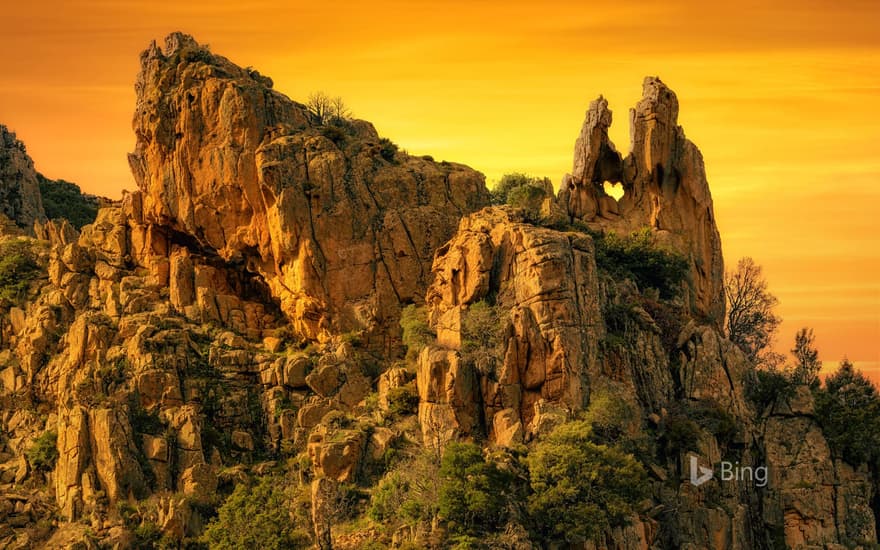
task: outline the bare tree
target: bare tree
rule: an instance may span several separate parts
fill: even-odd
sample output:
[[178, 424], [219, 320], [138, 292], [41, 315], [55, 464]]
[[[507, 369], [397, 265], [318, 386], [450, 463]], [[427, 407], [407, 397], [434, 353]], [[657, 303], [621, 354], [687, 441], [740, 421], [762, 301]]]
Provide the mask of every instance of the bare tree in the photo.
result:
[[762, 274], [762, 269], [750, 256], [740, 259], [734, 272], [725, 274], [724, 288], [728, 304], [727, 321], [728, 338], [739, 347], [754, 364], [760, 362], [763, 354], [770, 344], [781, 320], [773, 311], [779, 300], [767, 290], [767, 283]]
[[318, 124], [325, 124], [334, 120], [345, 120], [351, 118], [351, 112], [340, 96], [332, 97], [322, 91], [311, 93], [306, 104], [309, 111], [313, 116]]
[[339, 95], [331, 99], [330, 113], [333, 118], [344, 120], [350, 119], [352, 115], [350, 110]]
[[306, 105], [309, 111], [315, 118], [318, 124], [323, 124], [330, 115], [332, 99], [325, 93], [320, 91], [310, 94]]

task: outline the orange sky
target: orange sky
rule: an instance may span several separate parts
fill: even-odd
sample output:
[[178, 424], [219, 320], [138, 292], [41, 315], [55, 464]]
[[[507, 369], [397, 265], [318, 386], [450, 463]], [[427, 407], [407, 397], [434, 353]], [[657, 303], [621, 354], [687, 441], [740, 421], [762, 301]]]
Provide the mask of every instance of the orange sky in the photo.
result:
[[52, 177], [75, 181], [88, 191], [114, 197], [134, 185], [124, 156], [135, 144], [130, 126], [138, 52], [172, 30], [184, 30], [241, 65], [252, 65], [275, 80], [275, 88], [300, 101], [316, 89], [343, 96], [357, 116], [373, 121], [379, 131], [411, 152], [464, 162], [484, 172], [490, 183], [509, 170], [551, 177], [557, 184], [570, 168], [573, 145], [589, 100], [604, 93], [616, 115], [611, 137], [622, 151], [629, 149], [627, 110], [638, 100], [643, 76], [656, 73], [680, 95], [680, 121], [705, 158], [728, 265], [749, 254], [763, 265], [784, 317], [779, 348], [787, 351], [798, 327], [814, 326], [822, 358], [835, 364], [845, 353], [880, 380], [880, 114], [880, 1], [789, 0], [782, 2], [737, 1], [724, 8], [694, 1], [536, 2], [509, 1], [292, 3], [195, 0], [185, 6], [159, 1], [31, 1], [2, 7], [3, 46], [0, 50], [0, 119], [23, 138], [39, 170]]

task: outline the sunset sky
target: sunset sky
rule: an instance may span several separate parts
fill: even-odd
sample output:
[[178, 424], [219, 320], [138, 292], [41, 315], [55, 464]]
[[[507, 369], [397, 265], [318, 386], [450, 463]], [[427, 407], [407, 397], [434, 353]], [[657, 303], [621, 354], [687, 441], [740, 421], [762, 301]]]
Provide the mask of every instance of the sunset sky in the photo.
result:
[[844, 354], [880, 380], [880, 9], [878, 0], [737, 1], [724, 9], [698, 1], [536, 2], [505, 1], [415, 2], [398, 1], [295, 3], [194, 0], [185, 6], [159, 1], [43, 1], [4, 3], [0, 60], [0, 122], [17, 132], [44, 175], [78, 182], [85, 191], [113, 197], [134, 186], [125, 155], [135, 146], [131, 123], [139, 51], [172, 31], [183, 30], [240, 65], [250, 65], [274, 79], [276, 89], [301, 102], [316, 89], [343, 96], [353, 111], [410, 152], [466, 163], [485, 173], [490, 184], [509, 171], [550, 177], [557, 185], [571, 168], [573, 145], [589, 101], [603, 93], [615, 114], [612, 139], [624, 153], [629, 149], [628, 109], [639, 99], [644, 75], [658, 75], [677, 92], [681, 105], [680, 124], [704, 154], [728, 267], [747, 254], [763, 266], [785, 320], [777, 348], [787, 351], [799, 326], [814, 327], [822, 359], [835, 365]]

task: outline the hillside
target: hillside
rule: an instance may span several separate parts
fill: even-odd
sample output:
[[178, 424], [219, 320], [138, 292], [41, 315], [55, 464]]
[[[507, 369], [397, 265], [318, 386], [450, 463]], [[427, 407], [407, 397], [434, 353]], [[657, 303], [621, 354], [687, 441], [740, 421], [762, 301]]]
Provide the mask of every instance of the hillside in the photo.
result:
[[[411, 156], [380, 136], [368, 121], [323, 117], [274, 90], [271, 79], [213, 53], [190, 37], [175, 33], [141, 53], [133, 127], [137, 145], [128, 158], [138, 189], [99, 209], [92, 224], [46, 219], [31, 162], [13, 151], [20, 176], [1, 180], [5, 213], [33, 236], [3, 236], [25, 258], [0, 318], [0, 548], [233, 548], [257, 544], [269, 548], [821, 548], [855, 547], [877, 541], [877, 469], [844, 461], [828, 447], [808, 386], [774, 395], [765, 408], [747, 397], [754, 367], [725, 336], [722, 245], [701, 154], [678, 124], [678, 98], [658, 77], [645, 79], [642, 100], [632, 109], [632, 150], [624, 157], [607, 136], [613, 115], [602, 97], [591, 103], [575, 146], [573, 169], [557, 196], [549, 183], [520, 192], [510, 205], [494, 205], [481, 173], [461, 164]], [[694, 469], [724, 462], [769, 476], [692, 483]], [[620, 183], [626, 193], [619, 201], [605, 194], [604, 182]]]

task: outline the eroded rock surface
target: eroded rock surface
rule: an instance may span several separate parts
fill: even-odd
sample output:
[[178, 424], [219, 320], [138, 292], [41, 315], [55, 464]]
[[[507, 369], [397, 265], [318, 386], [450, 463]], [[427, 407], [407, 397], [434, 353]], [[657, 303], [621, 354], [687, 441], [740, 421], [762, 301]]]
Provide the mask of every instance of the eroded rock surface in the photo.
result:
[[[627, 233], [646, 227], [651, 228], [656, 241], [672, 247], [687, 256], [691, 267], [692, 287], [691, 304], [695, 312], [720, 326], [725, 307], [722, 288], [723, 264], [720, 238], [715, 221], [712, 200], [700, 151], [685, 135], [677, 121], [679, 106], [675, 93], [656, 77], [647, 77], [643, 84], [643, 97], [630, 113], [631, 151], [624, 159], [607, 136], [612, 117], [607, 102], [601, 97], [590, 104], [580, 135], [576, 141], [572, 174], [564, 179], [559, 198], [571, 218], [600, 229]], [[608, 195], [602, 186], [605, 182], [622, 184], [625, 193], [618, 202]]]
[[143, 223], [148, 227], [160, 227], [172, 237], [261, 276], [298, 333], [309, 338], [362, 329], [395, 331], [399, 303], [421, 299], [429, 281], [433, 251], [450, 237], [460, 216], [489, 203], [482, 175], [462, 165], [429, 161], [399, 153], [383, 154], [378, 134], [369, 122], [353, 120], [326, 127], [315, 124], [306, 107], [271, 89], [271, 80], [211, 53], [187, 36], [176, 34], [167, 38], [164, 50], [154, 45], [140, 56], [142, 68], [136, 85], [138, 104], [133, 123], [138, 142], [130, 160], [143, 206]]
[[[101, 209], [95, 221], [78, 231], [64, 220], [34, 224], [39, 273], [21, 300], [4, 302], [0, 322], [0, 548], [133, 547], [139, 525], [152, 526], [175, 544], [203, 533], [206, 510], [240, 483], [279, 471], [298, 488], [295, 520], [320, 548], [357, 548], [379, 538], [377, 525], [341, 534], [337, 521], [395, 468], [426, 468], [451, 440], [477, 440], [516, 472], [513, 457], [569, 419], [626, 410], [618, 434], [632, 442], [649, 476], [650, 493], [625, 526], [607, 530], [584, 548], [653, 549], [841, 548], [876, 540], [877, 481], [870, 470], [835, 460], [817, 421], [808, 388], [759, 412], [745, 398], [750, 364], [719, 329], [720, 247], [700, 155], [676, 124], [677, 99], [658, 79], [645, 80], [645, 96], [633, 112], [633, 151], [624, 159], [606, 136], [612, 117], [603, 98], [593, 102], [577, 143], [574, 168], [557, 200], [547, 194], [536, 219], [510, 207], [483, 207], [489, 199], [481, 175], [463, 166], [397, 153], [363, 120], [318, 124], [305, 107], [272, 90], [270, 79], [213, 54], [190, 38], [176, 33], [143, 54], [134, 125], [138, 142], [130, 162], [140, 189]], [[624, 233], [648, 226], [656, 243], [676, 248], [690, 260], [691, 281], [667, 299], [596, 262], [599, 243], [584, 227]], [[771, 468], [766, 489], [746, 481], [689, 483], [690, 458], [708, 466], [733, 457], [741, 466]], [[424, 303], [427, 316], [420, 353], [400, 354], [398, 318], [403, 305]], [[444, 528], [437, 520], [383, 534], [382, 543], [443, 546]], [[505, 527], [510, 547], [534, 548], [524, 523]], [[627, 192], [619, 203], [604, 193], [604, 181], [622, 181]], [[431, 491], [432, 469], [408, 489]], [[39, 443], [54, 460], [28, 454]]]

